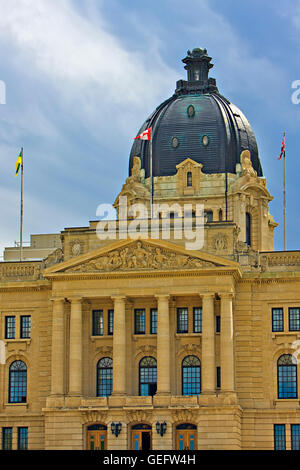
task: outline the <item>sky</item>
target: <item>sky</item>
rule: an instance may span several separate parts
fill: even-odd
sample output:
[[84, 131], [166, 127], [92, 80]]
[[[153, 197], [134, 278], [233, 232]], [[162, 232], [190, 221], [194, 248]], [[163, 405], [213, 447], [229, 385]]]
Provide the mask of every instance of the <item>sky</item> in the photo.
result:
[[57, 233], [67, 227], [88, 226], [90, 220], [96, 220], [96, 210], [100, 203], [113, 203], [128, 175], [128, 159], [133, 139], [143, 122], [161, 102], [173, 95], [177, 80], [187, 78], [181, 59], [195, 47], [207, 48], [214, 64], [210, 76], [216, 78], [219, 91], [244, 112], [255, 133], [267, 186], [274, 199], [270, 205], [270, 211], [279, 226], [275, 232], [275, 250], [283, 250], [283, 162], [278, 160], [283, 132], [286, 132], [287, 198], [287, 250], [300, 249], [298, 233], [300, 229], [299, 204], [300, 147], [299, 140], [300, 116], [300, 60], [300, 0], [242, 0], [151, 0], [24, 0], [0, 0], [0, 257], [5, 246], [12, 246], [19, 240], [20, 206], [20, 177], [14, 178], [15, 164], [20, 148], [24, 146], [24, 240], [29, 242], [30, 234]]

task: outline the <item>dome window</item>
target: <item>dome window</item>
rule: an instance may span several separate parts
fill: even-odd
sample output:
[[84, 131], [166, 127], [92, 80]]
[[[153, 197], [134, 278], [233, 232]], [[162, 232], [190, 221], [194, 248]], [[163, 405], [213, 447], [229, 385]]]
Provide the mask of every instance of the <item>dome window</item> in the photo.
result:
[[177, 137], [173, 137], [171, 141], [171, 144], [174, 149], [176, 149], [179, 145], [179, 139]]
[[187, 109], [187, 113], [189, 117], [193, 117], [195, 114], [195, 109], [193, 105], [189, 105]]
[[209, 137], [206, 135], [205, 134], [202, 138], [202, 142], [203, 146], [206, 146], [204, 147], [208, 146], [209, 142]]
[[187, 187], [192, 187], [192, 172], [188, 171], [190, 172], [187, 172]]

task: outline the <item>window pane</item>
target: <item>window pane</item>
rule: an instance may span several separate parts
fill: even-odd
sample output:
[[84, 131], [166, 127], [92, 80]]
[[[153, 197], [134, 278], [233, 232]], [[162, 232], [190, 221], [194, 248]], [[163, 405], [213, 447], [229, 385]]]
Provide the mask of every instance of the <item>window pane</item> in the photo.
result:
[[184, 358], [182, 362], [182, 395], [197, 395], [201, 393], [201, 373], [200, 360], [195, 356], [189, 356]]
[[300, 450], [300, 424], [292, 424], [291, 427], [291, 434], [292, 446], [292, 450]]
[[114, 310], [109, 310], [108, 313], [108, 334], [111, 335], [113, 334], [113, 326], [114, 314]]
[[278, 331], [282, 331], [284, 330], [283, 317], [283, 308], [273, 308], [272, 311], [272, 331], [274, 332]]
[[300, 308], [289, 308], [289, 330], [292, 331], [300, 331]]
[[18, 429], [18, 450], [27, 450], [28, 448], [28, 428], [26, 427], [21, 427], [19, 428]]
[[286, 448], [285, 426], [284, 424], [283, 424], [275, 424], [274, 427], [274, 450], [285, 450]]
[[219, 333], [220, 333], [221, 327], [221, 318], [218, 314], [216, 317], [216, 332]]
[[9, 317], [5, 317], [5, 338], [8, 339], [15, 339], [15, 317], [13, 316], [7, 316]]
[[202, 308], [194, 308], [193, 311], [194, 316], [193, 318], [193, 322], [194, 332], [197, 333], [201, 333], [202, 331]]
[[150, 330], [151, 334], [157, 334], [157, 309], [151, 309], [151, 325]]
[[177, 311], [177, 332], [180, 333], [188, 333], [188, 309], [186, 308], [178, 308]]
[[9, 403], [26, 403], [27, 391], [27, 369], [25, 364], [21, 361], [16, 361], [11, 364], [9, 374]]
[[144, 334], [145, 332], [145, 309], [135, 309], [135, 334]]
[[2, 428], [2, 450], [12, 450], [12, 433], [13, 429], [11, 427], [9, 428]]
[[97, 397], [106, 397], [110, 396], [112, 392], [113, 382], [113, 363], [112, 359], [107, 357], [100, 360], [97, 365]]
[[297, 365], [278, 365], [278, 398], [297, 398]]
[[31, 316], [21, 316], [20, 321], [20, 337], [23, 338], [30, 338], [31, 334]]
[[152, 396], [156, 393], [157, 385], [157, 367], [156, 360], [151, 357], [145, 357], [140, 361], [139, 370], [139, 391], [141, 396]]
[[218, 367], [216, 369], [217, 374], [216, 381], [216, 386], [217, 388], [221, 388], [221, 369], [222, 368]]
[[104, 331], [103, 324], [103, 310], [94, 310], [93, 313], [93, 328], [92, 335], [95, 336], [102, 336]]

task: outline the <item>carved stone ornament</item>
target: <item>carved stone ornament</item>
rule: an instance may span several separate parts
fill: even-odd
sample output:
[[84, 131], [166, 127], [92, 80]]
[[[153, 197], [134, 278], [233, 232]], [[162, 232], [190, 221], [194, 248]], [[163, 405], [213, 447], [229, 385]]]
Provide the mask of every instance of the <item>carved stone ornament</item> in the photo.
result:
[[228, 241], [227, 236], [221, 233], [219, 233], [214, 237], [213, 242], [213, 248], [218, 251], [223, 251], [227, 249], [228, 245]]
[[147, 411], [138, 410], [136, 411], [127, 411], [126, 414], [126, 419], [128, 423], [139, 422], [145, 422], [152, 423], [153, 418], [152, 417], [152, 413]]
[[208, 268], [217, 267], [215, 263], [202, 260], [198, 258], [182, 254], [178, 254], [167, 249], [158, 247], [154, 247], [142, 241], [138, 241], [126, 247], [109, 252], [104, 255], [77, 266], [67, 269], [65, 273], [72, 272], [97, 272], [120, 271], [158, 269], [187, 269]]
[[142, 353], [145, 354], [152, 356], [156, 356], [156, 347], [149, 345], [142, 345], [137, 349], [136, 353], [136, 357], [137, 356]]
[[190, 411], [192, 410], [177, 410], [172, 412], [172, 419], [173, 423], [182, 422], [191, 423], [193, 423], [197, 422], [198, 414], [196, 410]]
[[96, 348], [97, 353], [100, 353], [102, 355], [112, 355], [113, 349], [111, 346], [103, 346]]
[[199, 355], [200, 353], [200, 346], [195, 344], [184, 344], [179, 350], [177, 354], [178, 357], [181, 356], [188, 354], [189, 355], [195, 355], [193, 354]]
[[247, 175], [255, 177], [257, 176], [257, 173], [253, 168], [251, 160], [251, 155], [249, 150], [245, 150], [241, 153], [240, 160], [241, 158], [242, 176], [243, 176]]
[[64, 254], [62, 249], [60, 248], [58, 248], [49, 255], [48, 256], [44, 261], [44, 267], [47, 268], [51, 267], [52, 266], [61, 262], [63, 262], [64, 258]]
[[83, 242], [80, 240], [72, 240], [69, 245], [70, 255], [74, 257], [78, 256], [83, 253]]
[[104, 411], [105, 412], [94, 410], [90, 410], [92, 411], [86, 411], [82, 412], [82, 416], [81, 420], [82, 424], [95, 423], [100, 423], [107, 424], [108, 414]]

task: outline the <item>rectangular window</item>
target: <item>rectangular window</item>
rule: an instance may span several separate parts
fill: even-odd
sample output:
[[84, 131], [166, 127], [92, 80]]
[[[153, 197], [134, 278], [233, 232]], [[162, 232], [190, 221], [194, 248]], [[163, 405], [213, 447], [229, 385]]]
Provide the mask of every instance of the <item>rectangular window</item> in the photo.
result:
[[20, 319], [20, 338], [24, 338], [23, 339], [32, 337], [31, 336], [31, 316], [21, 316]]
[[186, 308], [177, 308], [177, 333], [188, 333], [188, 309]]
[[135, 309], [135, 334], [145, 334], [145, 309]]
[[193, 329], [194, 333], [201, 333], [202, 331], [202, 308], [195, 307], [193, 310]]
[[157, 334], [157, 309], [151, 309], [150, 314], [150, 333], [153, 334]]
[[300, 450], [300, 424], [292, 424], [291, 427], [291, 449], [294, 450]]
[[95, 336], [103, 336], [104, 332], [103, 321], [103, 310], [95, 310], [91, 313], [93, 313], [93, 320], [92, 335]]
[[216, 317], [216, 332], [219, 333], [220, 333], [221, 327], [221, 318], [218, 314]]
[[5, 318], [5, 339], [15, 339], [15, 316], [8, 316], [6, 317]]
[[113, 326], [114, 314], [114, 310], [108, 310], [108, 335], [113, 335]]
[[2, 428], [2, 450], [12, 450], [12, 436], [13, 428], [9, 427], [4, 427], [6, 428]]
[[300, 308], [289, 308], [289, 331], [300, 331]]
[[26, 427], [19, 427], [18, 430], [18, 450], [27, 450], [28, 448], [28, 428]]
[[286, 442], [285, 425], [283, 424], [275, 424], [274, 427], [274, 450], [286, 450]]
[[219, 389], [221, 388], [221, 369], [222, 368], [218, 367], [216, 369], [216, 388]]
[[272, 330], [273, 332], [277, 332], [284, 331], [284, 321], [283, 308], [273, 308], [272, 311]]

